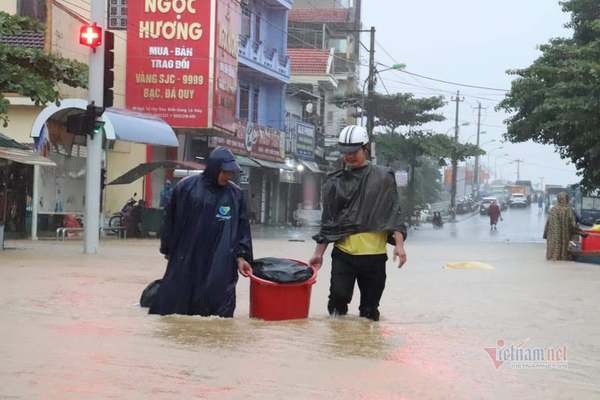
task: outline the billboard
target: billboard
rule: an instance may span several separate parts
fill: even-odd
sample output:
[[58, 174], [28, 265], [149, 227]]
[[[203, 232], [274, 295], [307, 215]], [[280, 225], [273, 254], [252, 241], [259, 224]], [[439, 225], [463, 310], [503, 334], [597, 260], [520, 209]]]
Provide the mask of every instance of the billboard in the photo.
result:
[[216, 39], [217, 43], [215, 52], [213, 114], [212, 125], [234, 134], [237, 126], [236, 119], [236, 107], [238, 83], [238, 48], [241, 25], [241, 9], [239, 1], [227, 0], [218, 0], [216, 11]]
[[209, 146], [213, 147], [220, 146], [227, 146], [233, 153], [255, 157], [259, 159], [277, 162], [283, 162], [285, 154], [284, 142], [285, 138], [283, 132], [270, 127], [266, 127], [244, 121], [240, 121], [236, 126], [235, 135], [227, 135], [220, 137], [211, 137], [209, 140]]
[[211, 109], [209, 102], [212, 94], [211, 79], [214, 66], [211, 62], [215, 37], [213, 18], [216, 6], [216, 0], [179, 0], [175, 1], [155, 0], [142, 0], [128, 2], [127, 58], [126, 75], [126, 106], [130, 109], [159, 116], [172, 126], [194, 128], [209, 126]]

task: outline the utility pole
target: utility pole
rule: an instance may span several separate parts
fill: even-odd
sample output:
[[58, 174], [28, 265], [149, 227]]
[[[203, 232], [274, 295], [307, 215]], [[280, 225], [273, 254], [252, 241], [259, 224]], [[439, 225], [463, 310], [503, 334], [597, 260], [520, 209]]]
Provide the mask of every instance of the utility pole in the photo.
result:
[[368, 87], [367, 117], [367, 130], [369, 138], [369, 144], [371, 150], [372, 148], [374, 123], [373, 97], [375, 88], [375, 76], [376, 72], [375, 61], [375, 27], [371, 27], [370, 32], [369, 64]]
[[[94, 254], [98, 252], [99, 243], [100, 215], [100, 183], [102, 148], [102, 133], [87, 136], [86, 180], [85, 195], [84, 249], [84, 253], [89, 254]], [[94, 102], [97, 106], [102, 106], [103, 102], [104, 51], [103, 47], [91, 52], [89, 58], [89, 73], [88, 94], [90, 102]], [[106, 26], [106, 0], [91, 0], [91, 22], [96, 24], [104, 29]], [[106, 45], [102, 42], [102, 46]]]
[[[479, 155], [476, 155], [475, 159], [474, 174], [474, 187], [473, 189], [474, 197], [478, 199], [479, 198], [480, 188], [479, 159]], [[481, 117], [481, 113], [482, 107], [481, 102], [478, 102], [478, 112], [477, 131], [477, 135], [476, 144], [478, 148], [480, 144], [480, 137]]]
[[520, 180], [520, 164], [524, 162], [524, 160], [518, 159], [514, 160], [514, 161], [517, 165], [517, 180]]
[[[452, 161], [452, 174], [451, 197], [451, 202], [450, 204], [451, 208], [455, 209], [456, 203], [457, 181], [458, 165], [458, 159], [457, 154], [453, 154]], [[460, 97], [460, 91], [457, 91], [457, 96], [451, 100], [456, 102], [455, 123], [455, 128], [454, 137], [457, 147], [459, 142], [459, 104], [465, 99]]]

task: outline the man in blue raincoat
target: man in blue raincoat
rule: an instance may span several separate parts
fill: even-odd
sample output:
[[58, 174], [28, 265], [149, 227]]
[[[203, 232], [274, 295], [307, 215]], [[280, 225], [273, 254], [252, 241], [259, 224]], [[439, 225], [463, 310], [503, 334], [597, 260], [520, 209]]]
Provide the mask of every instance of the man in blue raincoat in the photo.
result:
[[165, 219], [161, 231], [161, 244], [160, 251], [169, 259], [166, 271], [156, 297], [150, 309], [149, 313], [162, 315], [176, 314], [229, 317], [233, 317], [236, 303], [235, 289], [238, 278], [238, 271], [244, 276], [248, 276], [251, 270], [252, 252], [251, 234], [246, 205], [241, 189], [230, 180], [239, 169], [234, 156], [227, 148], [219, 147], [212, 152], [206, 161], [207, 166], [203, 174], [187, 178], [178, 183], [173, 191], [171, 199], [166, 209]]

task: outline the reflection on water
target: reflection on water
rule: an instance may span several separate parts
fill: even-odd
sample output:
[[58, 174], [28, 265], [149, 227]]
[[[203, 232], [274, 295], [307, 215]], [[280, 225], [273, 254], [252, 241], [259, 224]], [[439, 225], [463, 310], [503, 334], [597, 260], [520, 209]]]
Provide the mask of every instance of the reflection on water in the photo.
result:
[[301, 352], [324, 355], [332, 358], [347, 357], [360, 357], [370, 359], [385, 359], [402, 345], [403, 341], [392, 326], [382, 323], [377, 323], [361, 318], [350, 316], [334, 318], [324, 317], [315, 319], [272, 322], [239, 318], [237, 319], [210, 318], [187, 316], [162, 316], [156, 326], [157, 336], [175, 344], [194, 347], [210, 351], [226, 350], [235, 352], [241, 349], [258, 352], [267, 350], [273, 354], [284, 354], [288, 352]]
[[324, 346], [329, 353], [336, 357], [364, 357], [370, 359], [384, 359], [401, 345], [403, 341], [401, 337], [397, 336], [394, 329], [382, 323], [377, 323], [361, 318], [347, 316], [342, 318], [332, 318], [324, 321], [328, 331], [328, 335], [326, 336]]
[[181, 345], [199, 347], [209, 350], [217, 350], [222, 349], [235, 350], [244, 345], [251, 344], [257, 340], [259, 331], [247, 325], [253, 325], [246, 320], [228, 318], [185, 316], [174, 315], [160, 318], [160, 322], [157, 326], [157, 330], [158, 336], [162, 337]]

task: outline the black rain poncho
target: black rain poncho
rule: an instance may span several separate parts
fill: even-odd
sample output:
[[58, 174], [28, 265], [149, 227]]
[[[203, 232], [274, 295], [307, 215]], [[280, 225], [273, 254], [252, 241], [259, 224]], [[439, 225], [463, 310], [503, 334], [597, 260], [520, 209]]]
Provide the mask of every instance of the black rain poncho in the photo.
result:
[[247, 216], [246, 205], [239, 187], [232, 183], [222, 187], [216, 183], [223, 162], [232, 156], [228, 149], [220, 148], [215, 150], [207, 160], [207, 167], [202, 175], [187, 178], [177, 184], [167, 207], [165, 218], [161, 231], [161, 252], [167, 256], [169, 261], [155, 300], [150, 309], [150, 314], [183, 314], [192, 315], [232, 317], [236, 306], [235, 287], [238, 279], [237, 256], [252, 262], [252, 246], [249, 222]]
[[338, 170], [328, 175], [322, 189], [323, 207], [321, 226], [320, 232], [312, 238], [319, 243], [335, 242], [349, 235], [362, 232], [388, 232], [388, 242], [393, 243], [392, 232], [397, 231], [401, 232], [405, 240], [407, 235], [405, 226], [400, 215], [400, 206], [395, 179], [392, 169], [368, 164], [363, 167]]

